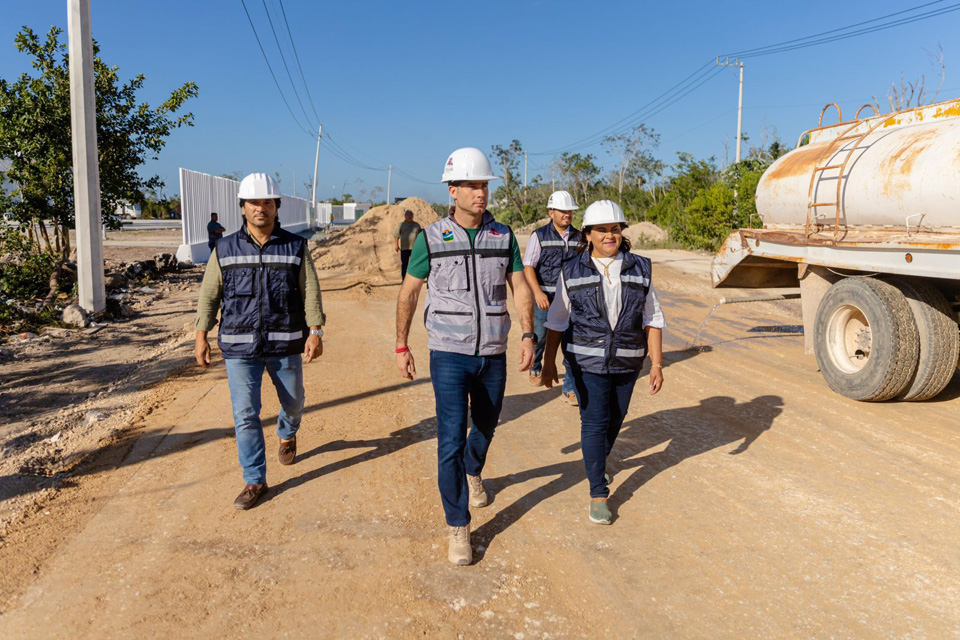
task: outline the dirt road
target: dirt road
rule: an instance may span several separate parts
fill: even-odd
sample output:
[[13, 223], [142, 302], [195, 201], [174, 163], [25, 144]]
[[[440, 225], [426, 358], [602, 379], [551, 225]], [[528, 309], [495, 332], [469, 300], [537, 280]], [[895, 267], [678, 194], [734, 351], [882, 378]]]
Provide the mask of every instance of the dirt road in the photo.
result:
[[[330, 319], [322, 361], [307, 367], [307, 401], [297, 465], [283, 468], [275, 462], [276, 436], [268, 431], [270, 498], [249, 512], [235, 512], [230, 504], [241, 488], [224, 367], [192, 372], [159, 386], [153, 412], [85, 469], [82, 478], [6, 538], [0, 548], [3, 638], [255, 637], [467, 638], [632, 637], [737, 638], [747, 637], [960, 638], [960, 425], [960, 378], [937, 401], [920, 404], [857, 404], [829, 392], [790, 326], [800, 324], [797, 303], [762, 303], [718, 308], [700, 339], [703, 350], [686, 349], [719, 292], [711, 292], [701, 274], [704, 259], [663, 256], [654, 266], [668, 321], [664, 391], [650, 399], [643, 376], [612, 459], [614, 524], [606, 528], [587, 522], [587, 487], [578, 448], [578, 416], [553, 390], [536, 390], [513, 368], [502, 418], [485, 472], [494, 503], [474, 513], [476, 565], [463, 569], [447, 565], [442, 511], [436, 489], [435, 416], [422, 323], [416, 322], [411, 337], [421, 376], [411, 384], [399, 379], [392, 354], [395, 287], [327, 287], [325, 302]], [[268, 391], [262, 412], [271, 430], [278, 404]], [[513, 360], [520, 331], [515, 324], [509, 357]]]

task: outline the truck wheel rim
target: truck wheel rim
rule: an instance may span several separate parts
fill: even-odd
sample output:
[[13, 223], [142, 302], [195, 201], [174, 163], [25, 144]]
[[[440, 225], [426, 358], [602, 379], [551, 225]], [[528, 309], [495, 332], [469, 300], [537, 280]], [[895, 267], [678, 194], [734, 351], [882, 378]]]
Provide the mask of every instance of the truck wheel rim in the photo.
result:
[[836, 367], [845, 373], [854, 374], [862, 370], [868, 363], [872, 349], [872, 339], [869, 322], [863, 312], [857, 307], [850, 305], [842, 305], [833, 312], [829, 321], [827, 331], [827, 344], [829, 356]]

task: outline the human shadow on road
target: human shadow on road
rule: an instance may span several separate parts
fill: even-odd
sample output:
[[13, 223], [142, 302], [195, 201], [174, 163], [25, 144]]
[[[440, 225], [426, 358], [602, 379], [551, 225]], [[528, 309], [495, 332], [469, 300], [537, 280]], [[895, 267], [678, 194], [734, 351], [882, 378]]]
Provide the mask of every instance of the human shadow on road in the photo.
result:
[[[610, 505], [613, 511], [628, 500], [645, 484], [661, 472], [688, 459], [741, 440], [740, 444], [729, 453], [734, 456], [744, 453], [772, 424], [782, 411], [783, 401], [779, 396], [761, 396], [740, 404], [730, 397], [716, 396], [699, 401], [699, 405], [661, 411], [629, 421], [624, 425], [608, 461], [608, 470], [614, 474], [632, 469], [637, 469], [617, 486], [610, 498]], [[572, 488], [586, 479], [582, 459], [578, 458], [487, 480], [488, 486], [497, 493], [509, 486], [541, 478], [551, 478], [547, 483], [534, 489], [498, 512], [495, 517], [475, 530], [474, 541], [485, 548], [501, 533], [546, 499]], [[561, 453], [571, 453], [579, 449], [579, 442], [561, 448]], [[663, 450], [640, 456], [647, 450], [664, 446]], [[584, 491], [584, 507], [588, 499], [588, 492]]]

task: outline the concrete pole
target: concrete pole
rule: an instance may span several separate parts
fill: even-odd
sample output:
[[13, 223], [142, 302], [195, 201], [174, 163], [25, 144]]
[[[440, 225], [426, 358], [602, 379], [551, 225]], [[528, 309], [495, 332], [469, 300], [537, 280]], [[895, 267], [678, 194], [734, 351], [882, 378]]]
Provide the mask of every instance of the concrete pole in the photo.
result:
[[736, 164], [741, 161], [742, 126], [743, 87], [744, 65], [742, 61], [739, 64], [739, 89], [738, 112], [738, 126], [736, 150]]
[[[317, 146], [315, 160], [315, 166], [313, 176], [311, 200], [314, 214], [316, 216], [317, 203], [316, 198], [316, 194], [317, 176], [320, 146], [322, 135], [322, 123], [319, 127], [318, 132]], [[316, 218], [314, 222], [316, 225]]]
[[528, 187], [527, 186], [527, 153], [525, 150], [524, 155], [524, 188]]
[[391, 187], [392, 169], [392, 165], [388, 165], [388, 174], [387, 191], [387, 195], [386, 204], [391, 204]]
[[90, 0], [67, 0], [68, 18], [68, 38], [73, 170], [78, 276], [79, 305], [87, 311], [99, 311], [105, 308], [104, 267], [101, 234], [101, 213], [98, 153], [96, 129], [96, 100], [94, 78]]

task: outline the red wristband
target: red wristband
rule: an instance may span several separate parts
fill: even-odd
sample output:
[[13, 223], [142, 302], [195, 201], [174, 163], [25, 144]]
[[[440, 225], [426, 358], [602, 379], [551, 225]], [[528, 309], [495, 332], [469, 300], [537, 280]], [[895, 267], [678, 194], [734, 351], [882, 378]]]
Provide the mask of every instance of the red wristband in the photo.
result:
[[409, 347], [407, 346], [403, 346], [405, 347], [396, 348], [395, 352], [396, 354], [400, 354], [405, 353], [409, 351]]

